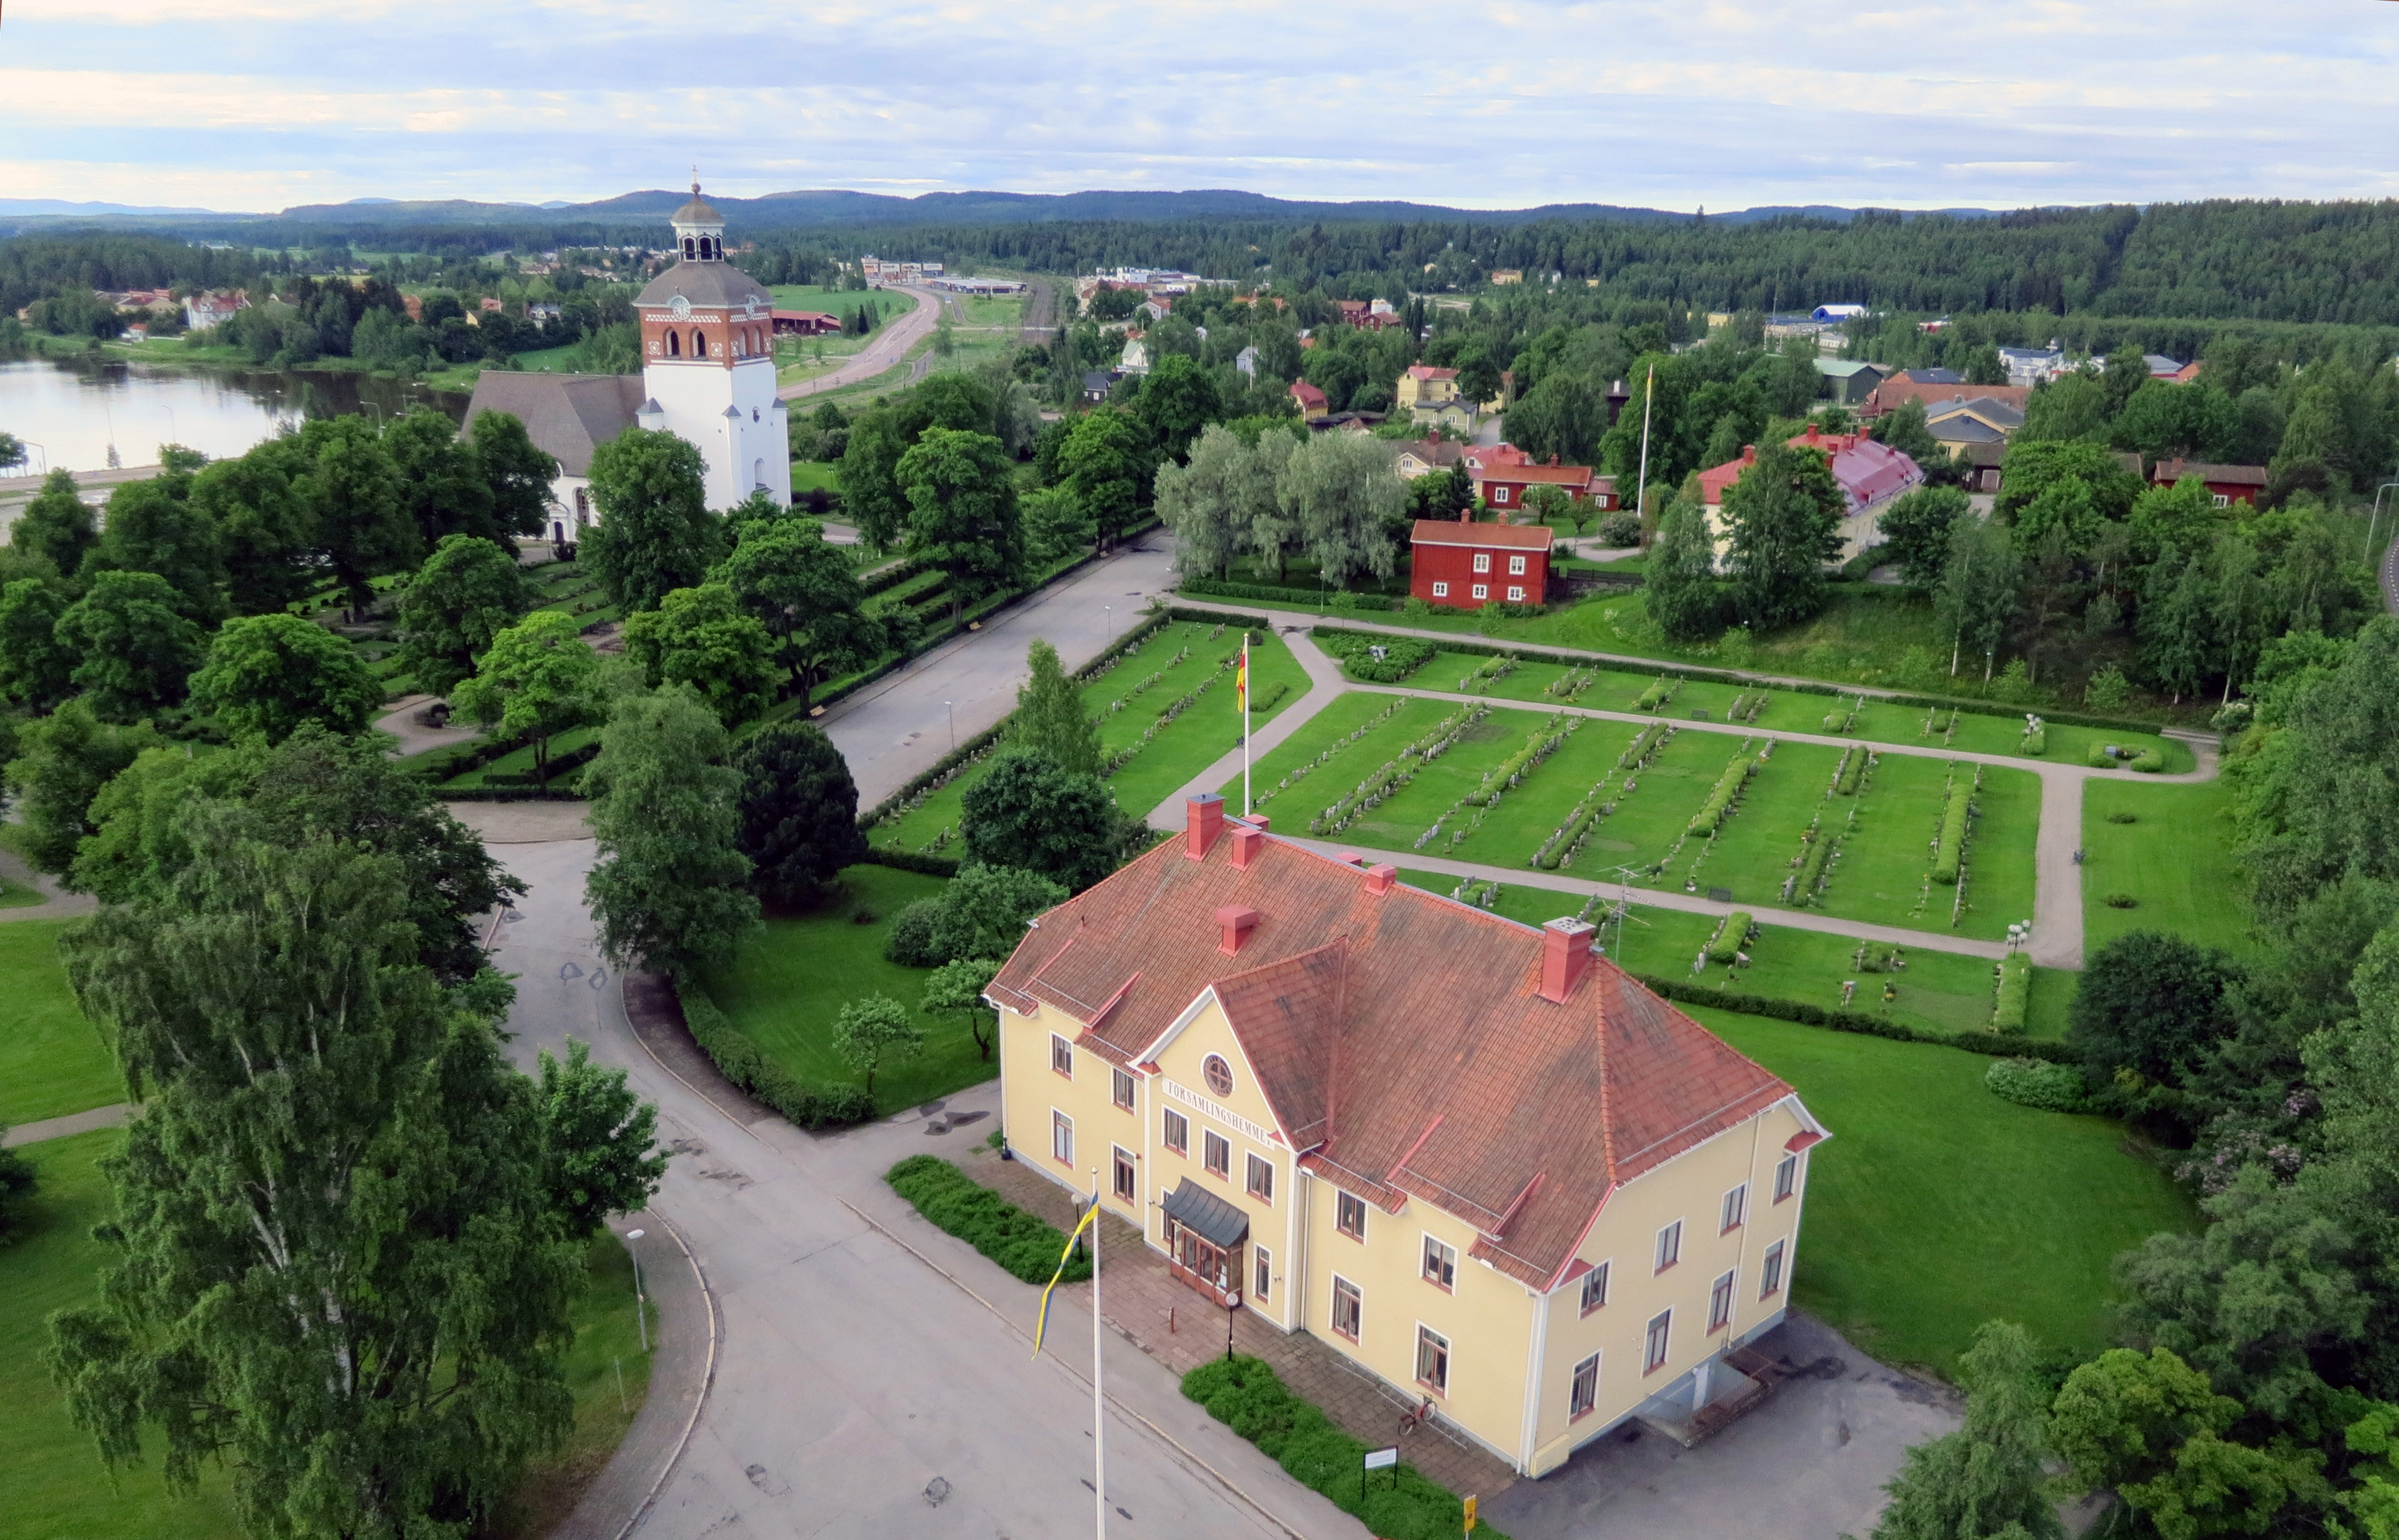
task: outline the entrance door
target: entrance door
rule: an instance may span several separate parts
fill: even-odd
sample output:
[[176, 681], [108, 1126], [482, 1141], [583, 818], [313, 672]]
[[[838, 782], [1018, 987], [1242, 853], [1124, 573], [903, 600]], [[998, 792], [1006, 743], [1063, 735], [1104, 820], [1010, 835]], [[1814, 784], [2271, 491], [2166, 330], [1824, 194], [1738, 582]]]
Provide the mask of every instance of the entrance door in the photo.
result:
[[1239, 1289], [1242, 1247], [1219, 1248], [1170, 1218], [1169, 1250], [1174, 1275], [1221, 1305]]

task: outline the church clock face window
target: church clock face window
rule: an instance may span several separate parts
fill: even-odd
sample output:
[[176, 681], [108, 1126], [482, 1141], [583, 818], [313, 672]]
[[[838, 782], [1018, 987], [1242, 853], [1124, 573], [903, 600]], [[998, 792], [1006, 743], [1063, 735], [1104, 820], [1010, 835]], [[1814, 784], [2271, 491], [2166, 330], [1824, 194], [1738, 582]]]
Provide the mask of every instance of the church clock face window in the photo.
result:
[[1222, 1056], [1211, 1054], [1207, 1057], [1202, 1065], [1203, 1078], [1210, 1091], [1219, 1097], [1227, 1096], [1232, 1090], [1233, 1079], [1229, 1065]]

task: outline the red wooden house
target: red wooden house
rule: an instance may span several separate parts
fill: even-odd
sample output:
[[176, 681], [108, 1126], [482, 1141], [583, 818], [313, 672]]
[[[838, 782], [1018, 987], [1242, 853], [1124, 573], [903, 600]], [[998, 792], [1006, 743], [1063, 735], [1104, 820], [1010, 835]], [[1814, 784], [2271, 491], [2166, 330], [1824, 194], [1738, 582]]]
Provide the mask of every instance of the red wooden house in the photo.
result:
[[1552, 532], [1549, 527], [1419, 520], [1412, 531], [1412, 595], [1428, 602], [1475, 610], [1489, 602], [1539, 603], [1543, 599]]
[[2150, 477], [2151, 485], [2169, 488], [2187, 477], [2201, 480], [2219, 509], [2236, 502], [2253, 506], [2270, 480], [2267, 467], [2207, 463], [2178, 458], [2157, 461]]

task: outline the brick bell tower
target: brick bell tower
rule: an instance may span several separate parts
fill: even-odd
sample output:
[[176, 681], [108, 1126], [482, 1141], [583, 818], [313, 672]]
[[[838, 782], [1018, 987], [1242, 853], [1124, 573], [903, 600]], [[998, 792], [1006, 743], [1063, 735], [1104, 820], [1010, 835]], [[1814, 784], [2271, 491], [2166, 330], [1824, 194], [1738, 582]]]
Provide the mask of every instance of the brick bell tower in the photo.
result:
[[677, 261], [644, 288], [634, 303], [640, 323], [644, 400], [635, 416], [640, 427], [674, 433], [700, 449], [710, 507], [723, 511], [739, 504], [763, 488], [788, 507], [791, 492], [787, 408], [776, 394], [771, 294], [724, 257], [725, 218], [702, 198], [695, 179], [690, 200], [671, 216]]

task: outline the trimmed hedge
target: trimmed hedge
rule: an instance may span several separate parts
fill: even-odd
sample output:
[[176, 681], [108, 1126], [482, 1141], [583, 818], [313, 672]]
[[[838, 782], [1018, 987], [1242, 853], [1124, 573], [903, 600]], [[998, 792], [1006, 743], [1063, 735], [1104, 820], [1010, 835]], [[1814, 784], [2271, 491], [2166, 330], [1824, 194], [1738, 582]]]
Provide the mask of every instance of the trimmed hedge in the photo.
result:
[[1734, 962], [1740, 950], [1745, 943], [1754, 922], [1751, 912], [1735, 911], [1726, 916], [1715, 937], [1711, 940], [1707, 952], [1709, 963], [1726, 966]]
[[1325, 608], [1357, 611], [1374, 610], [1393, 611], [1401, 608], [1404, 601], [1389, 596], [1341, 590], [1309, 590], [1203, 578], [1186, 578], [1179, 581], [1178, 590], [1193, 596], [1255, 600], [1301, 605], [1314, 603]]
[[2017, 1057], [1996, 1059], [1986, 1073], [1986, 1087], [2001, 1098], [2025, 1106], [2062, 1113], [2079, 1113], [2092, 1110], [2082, 1073], [2071, 1063]]
[[849, 1126], [870, 1120], [874, 1115], [872, 1100], [862, 1087], [838, 1086], [820, 1090], [807, 1087], [740, 1033], [701, 988], [678, 980], [674, 986], [690, 1035], [730, 1083], [803, 1128], [814, 1129]]
[[2080, 1057], [2061, 1043], [2004, 1037], [1981, 1030], [1952, 1032], [1915, 1027], [1864, 1012], [1821, 1007], [1804, 1003], [1719, 990], [1680, 979], [1636, 973], [1633, 977], [1654, 993], [1677, 1003], [1706, 1006], [1810, 1026], [1895, 1040], [1951, 1047], [1983, 1054], [2042, 1060], [2063, 1064], [2080, 1064]]
[[862, 597], [874, 597], [912, 578], [924, 570], [924, 562], [913, 558], [901, 561], [873, 575], [859, 580]]
[[1700, 811], [1689, 822], [1687, 831], [1705, 837], [1713, 837], [1725, 817], [1734, 799], [1745, 785], [1755, 766], [1755, 761], [1745, 751], [1733, 757]]
[[[1432, 658], [1440, 649], [1430, 642], [1412, 638], [1377, 636], [1330, 645], [1326, 649], [1340, 659], [1349, 676], [1368, 682], [1397, 683], [1406, 680]], [[1372, 655], [1371, 647], [1383, 646], [1386, 655], [1379, 660]]]
[[1930, 875], [1933, 883], [1953, 887], [1958, 883], [1962, 863], [1964, 843], [1974, 789], [1972, 777], [1961, 780], [1952, 778], [1941, 826], [1934, 867]]
[[2003, 1033], [2021, 1034], [2026, 1029], [2032, 965], [2028, 954], [2015, 951], [2004, 957], [1998, 966], [1998, 988], [1993, 1020], [1994, 1030]]
[[[966, 1242], [1023, 1282], [1045, 1286], [1057, 1269], [1067, 1240], [1064, 1234], [974, 1182], [952, 1163], [936, 1155], [921, 1155], [901, 1160], [887, 1171], [885, 1181], [935, 1226]], [[1091, 1272], [1089, 1250], [1080, 1246], [1066, 1263], [1062, 1281], [1087, 1281]]]
[[939, 878], [951, 878], [956, 875], [963, 862], [957, 858], [870, 844], [865, 855], [860, 858], [861, 864], [873, 864]]
[[[1183, 1377], [1183, 1394], [1281, 1465], [1286, 1473], [1359, 1520], [1378, 1540], [1455, 1540], [1463, 1532], [1460, 1497], [1403, 1464], [1389, 1471], [1376, 1471], [1362, 1483], [1362, 1459], [1370, 1447], [1341, 1430], [1320, 1409], [1294, 1395], [1263, 1359], [1242, 1355], [1204, 1363]], [[1489, 1540], [1507, 1539], [1485, 1522], [1476, 1532]]]

